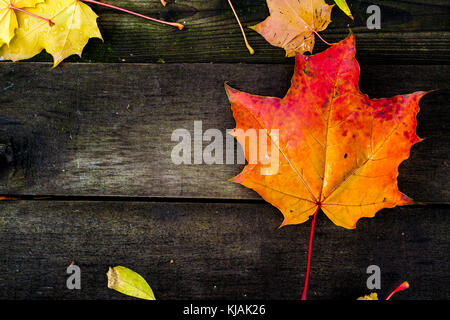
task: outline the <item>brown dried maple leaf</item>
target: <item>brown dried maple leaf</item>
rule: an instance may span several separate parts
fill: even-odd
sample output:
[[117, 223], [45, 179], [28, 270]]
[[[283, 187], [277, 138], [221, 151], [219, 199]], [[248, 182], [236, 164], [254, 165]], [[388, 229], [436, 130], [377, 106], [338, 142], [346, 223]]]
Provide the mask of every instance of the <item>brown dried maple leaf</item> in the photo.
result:
[[250, 28], [258, 32], [271, 44], [285, 49], [287, 57], [292, 57], [297, 52], [302, 54], [305, 52], [312, 52], [315, 41], [314, 34], [319, 36], [318, 32], [324, 30], [332, 20], [330, 18], [333, 5], [328, 5], [322, 0], [267, 0], [267, 4], [270, 12], [270, 16], [260, 23]]

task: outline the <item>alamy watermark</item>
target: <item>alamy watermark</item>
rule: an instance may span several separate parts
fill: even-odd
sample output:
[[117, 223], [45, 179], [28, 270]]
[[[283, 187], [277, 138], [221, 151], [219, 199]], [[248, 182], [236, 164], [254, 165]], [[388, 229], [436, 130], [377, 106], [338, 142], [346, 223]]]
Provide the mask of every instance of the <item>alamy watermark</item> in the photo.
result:
[[80, 267], [76, 265], [72, 262], [66, 269], [66, 273], [70, 275], [67, 279], [66, 282], [66, 287], [71, 290], [76, 289], [78, 290], [81, 289], [81, 271]]
[[370, 15], [366, 21], [366, 25], [369, 30], [377, 29], [381, 29], [381, 10], [379, 6], [377, 5], [370, 5], [367, 9], [366, 13]]
[[[217, 129], [208, 129], [203, 132], [202, 121], [194, 121], [194, 129], [193, 134], [187, 129], [177, 129], [172, 132], [171, 140], [179, 143], [173, 147], [171, 154], [172, 163], [177, 165], [204, 164], [245, 164], [245, 152], [247, 156], [248, 164], [253, 165], [260, 165], [260, 171], [261, 175], [273, 175], [277, 173], [279, 168], [279, 129], [254, 129], [250, 128], [246, 130], [240, 129], [227, 129], [225, 136], [221, 130]], [[235, 137], [239, 142], [236, 154], [235, 151]], [[209, 143], [204, 147], [203, 142]]]
[[381, 289], [381, 270], [379, 266], [375, 265], [370, 265], [369, 267], [368, 265], [366, 272], [371, 275], [367, 278], [366, 284], [368, 289], [370, 290], [377, 289]]

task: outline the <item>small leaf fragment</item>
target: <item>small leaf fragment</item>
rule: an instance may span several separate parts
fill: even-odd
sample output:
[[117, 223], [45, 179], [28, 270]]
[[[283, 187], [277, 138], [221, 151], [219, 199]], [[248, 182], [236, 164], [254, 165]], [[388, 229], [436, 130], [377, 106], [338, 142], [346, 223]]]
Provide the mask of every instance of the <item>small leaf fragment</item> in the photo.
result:
[[375, 293], [372, 293], [368, 295], [361, 297], [360, 297], [356, 300], [379, 300], [377, 294], [378, 293], [373, 292]]
[[338, 7], [348, 16], [353, 20], [354, 19], [351, 13], [350, 9], [347, 4], [346, 1], [347, 0], [334, 0]]
[[115, 290], [124, 294], [142, 299], [151, 300], [156, 300], [152, 290], [144, 278], [137, 273], [132, 270], [122, 266], [117, 266], [112, 268], [110, 267], [107, 273], [108, 281], [108, 288]]

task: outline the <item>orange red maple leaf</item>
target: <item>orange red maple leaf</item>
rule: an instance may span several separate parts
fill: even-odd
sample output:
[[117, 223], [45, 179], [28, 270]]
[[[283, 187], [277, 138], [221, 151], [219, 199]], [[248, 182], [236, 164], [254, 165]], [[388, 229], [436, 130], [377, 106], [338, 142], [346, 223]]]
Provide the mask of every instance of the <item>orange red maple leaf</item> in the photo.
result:
[[[297, 54], [291, 87], [284, 98], [256, 96], [225, 86], [236, 122], [236, 128], [232, 133], [245, 149], [245, 156], [248, 161], [251, 151], [249, 145], [245, 143], [247, 129], [267, 129], [267, 143], [275, 144], [279, 165], [277, 173], [270, 175], [261, 175], [261, 168], [268, 166], [261, 161], [247, 165], [234, 181], [254, 190], [283, 213], [284, 217], [283, 225], [303, 223], [320, 209], [337, 225], [346, 228], [354, 228], [361, 217], [373, 217], [380, 209], [414, 203], [411, 199], [399, 191], [397, 185], [398, 165], [410, 156], [410, 147], [421, 140], [416, 134], [416, 116], [419, 111], [419, 101], [427, 92], [421, 92], [380, 99], [371, 99], [360, 91], [358, 86], [360, 71], [359, 65], [355, 58], [355, 36], [351, 36], [321, 53], [308, 57]], [[276, 128], [279, 135], [277, 143], [272, 134]], [[268, 147], [269, 157], [273, 155]]]

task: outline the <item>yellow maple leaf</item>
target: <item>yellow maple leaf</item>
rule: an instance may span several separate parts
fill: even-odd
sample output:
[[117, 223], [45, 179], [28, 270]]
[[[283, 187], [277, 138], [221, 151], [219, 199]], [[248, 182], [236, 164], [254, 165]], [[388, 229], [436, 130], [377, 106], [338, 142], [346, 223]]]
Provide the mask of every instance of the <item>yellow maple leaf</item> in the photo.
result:
[[22, 8], [28, 8], [35, 7], [39, 3], [45, 0], [0, 0], [0, 47], [4, 44], [9, 44], [11, 40], [15, 35], [15, 31], [18, 27], [18, 23], [15, 11]]
[[333, 6], [325, 3], [324, 0], [267, 0], [267, 4], [270, 12], [270, 16], [262, 22], [250, 28], [258, 32], [271, 44], [285, 49], [287, 57], [292, 57], [297, 52], [302, 54], [305, 52], [312, 52], [315, 40], [314, 35], [326, 28], [331, 21], [331, 11]]
[[30, 58], [41, 52], [44, 49], [53, 56], [55, 67], [66, 58], [74, 54], [81, 56], [82, 51], [89, 39], [94, 37], [102, 39], [101, 35], [96, 22], [97, 16], [89, 6], [78, 0], [46, 0], [45, 3], [40, 3], [34, 8], [28, 10], [30, 13], [49, 18], [55, 24], [51, 25], [45, 21], [32, 17], [25, 13], [20, 12], [16, 13], [20, 27], [16, 31], [16, 35], [9, 44], [9, 46], [5, 45], [0, 49], [0, 57], [6, 60], [16, 61]]

